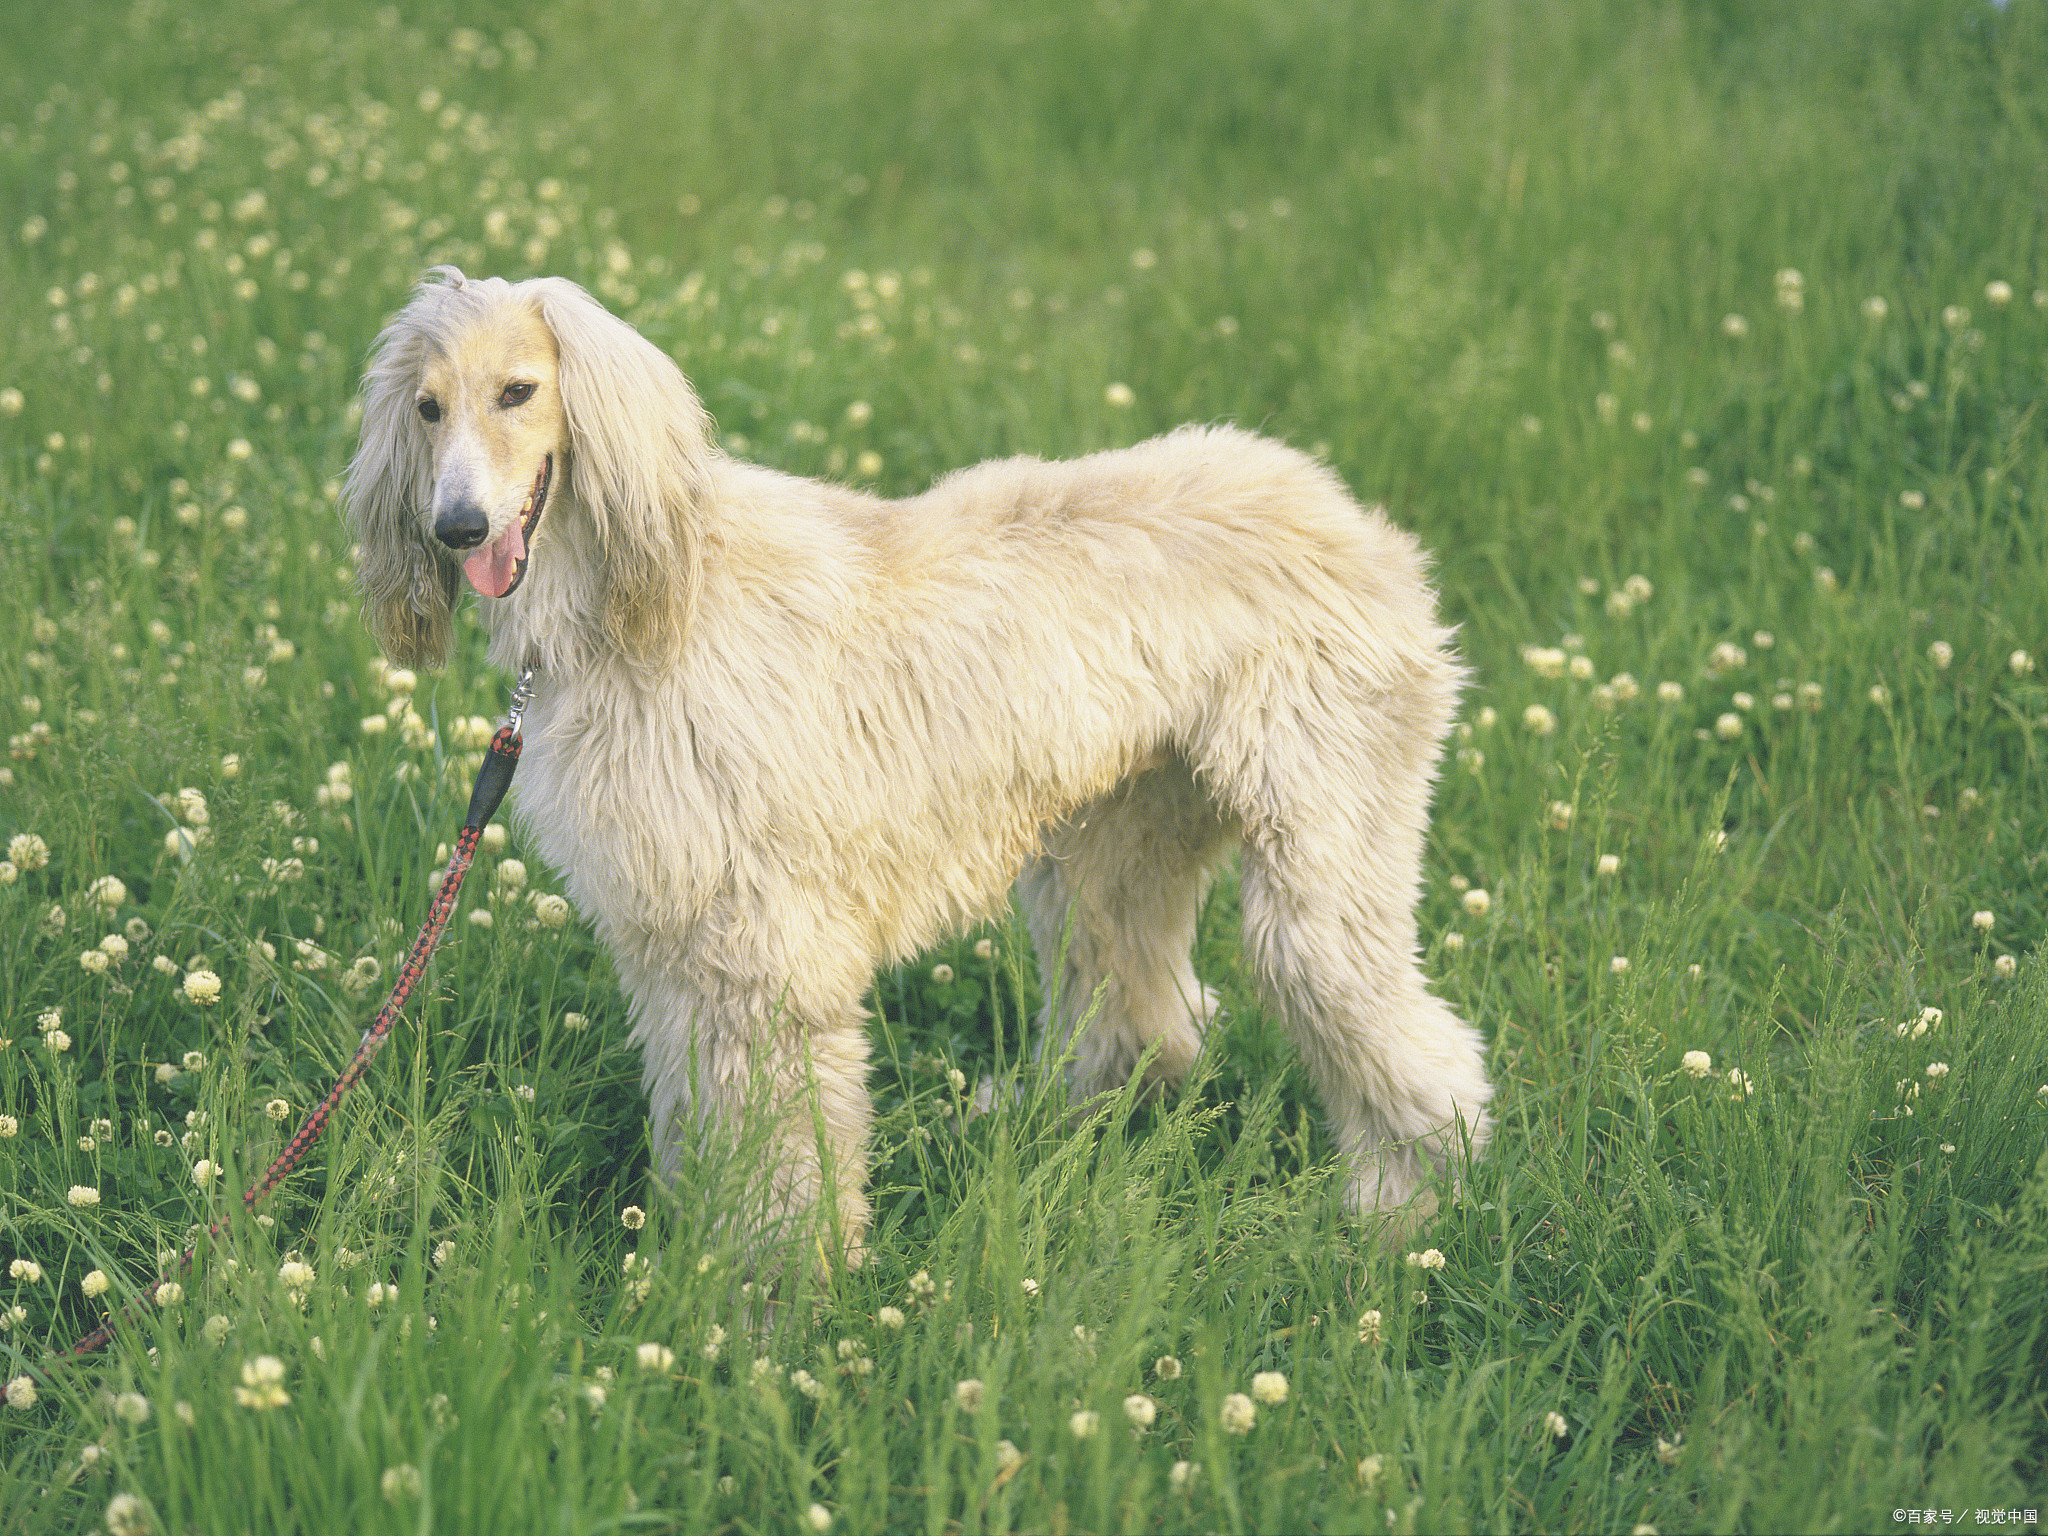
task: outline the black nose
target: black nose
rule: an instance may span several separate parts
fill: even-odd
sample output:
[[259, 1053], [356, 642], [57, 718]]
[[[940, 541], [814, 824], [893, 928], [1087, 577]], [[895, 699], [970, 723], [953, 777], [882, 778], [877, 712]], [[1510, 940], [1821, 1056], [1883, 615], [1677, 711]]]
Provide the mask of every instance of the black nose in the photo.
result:
[[471, 504], [456, 504], [438, 516], [434, 526], [435, 537], [447, 547], [456, 550], [470, 549], [484, 542], [489, 532], [489, 519], [482, 509]]

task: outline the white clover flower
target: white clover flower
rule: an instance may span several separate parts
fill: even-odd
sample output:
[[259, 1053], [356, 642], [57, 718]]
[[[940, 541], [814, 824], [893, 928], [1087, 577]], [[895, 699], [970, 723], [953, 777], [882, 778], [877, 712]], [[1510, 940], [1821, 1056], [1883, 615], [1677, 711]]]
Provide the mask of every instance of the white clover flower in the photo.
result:
[[48, 845], [39, 835], [24, 832], [16, 834], [9, 840], [7, 856], [8, 861], [24, 872], [40, 869], [48, 864], [50, 856]]
[[664, 1344], [650, 1341], [641, 1343], [636, 1350], [636, 1363], [642, 1371], [666, 1373], [673, 1369], [675, 1357], [673, 1350]]
[[1465, 892], [1461, 899], [1461, 904], [1465, 912], [1473, 916], [1485, 916], [1490, 909], [1491, 903], [1490, 893], [1480, 888], [1474, 888]]
[[1599, 856], [1596, 861], [1596, 874], [1605, 877], [1610, 877], [1618, 873], [1621, 866], [1621, 860], [1618, 854], [1607, 853]]
[[1627, 956], [1618, 955], [1611, 957], [1609, 964], [1610, 973], [1618, 976], [1626, 973], [1630, 967], [1630, 962]]
[[1940, 1081], [1950, 1074], [1950, 1066], [1944, 1062], [1936, 1061], [1928, 1065], [1925, 1070], [1925, 1074], [1928, 1079], [1935, 1081]]
[[1543, 704], [1531, 704], [1523, 711], [1523, 723], [1526, 730], [1539, 737], [1547, 737], [1555, 733], [1558, 723], [1555, 713]]
[[234, 1326], [232, 1321], [224, 1315], [214, 1314], [207, 1319], [202, 1329], [203, 1335], [209, 1343], [217, 1347], [223, 1342]]
[[398, 1295], [397, 1287], [382, 1281], [374, 1281], [365, 1289], [364, 1298], [367, 1305], [373, 1309], [382, 1307], [387, 1301], [396, 1300]]
[[1410, 1267], [1426, 1270], [1443, 1270], [1446, 1266], [1446, 1260], [1441, 1251], [1435, 1248], [1430, 1248], [1419, 1252], [1409, 1252], [1403, 1261]]
[[1672, 680], [1659, 681], [1656, 692], [1659, 701], [1668, 704], [1675, 704], [1683, 701], [1685, 692], [1683, 684]]
[[1169, 1484], [1175, 1491], [1184, 1492], [1199, 1474], [1200, 1463], [1183, 1459], [1175, 1462], [1169, 1472]]
[[35, 1405], [38, 1395], [34, 1382], [28, 1375], [21, 1375], [7, 1381], [5, 1394], [8, 1406], [18, 1410], [27, 1410]]
[[0, 1139], [7, 1139], [15, 1137], [19, 1132], [19, 1121], [15, 1116], [11, 1115], [0, 1114]]
[[1130, 408], [1135, 402], [1135, 394], [1129, 386], [1119, 381], [1110, 383], [1105, 389], [1104, 396], [1106, 403], [1118, 409]]
[[219, 1000], [222, 992], [222, 982], [218, 974], [209, 969], [196, 969], [186, 972], [181, 984], [182, 995], [190, 1002], [202, 1007], [210, 1006]]
[[543, 928], [558, 930], [566, 926], [570, 915], [570, 906], [565, 898], [557, 894], [546, 892], [535, 892], [532, 899], [536, 919]]
[[127, 1492], [120, 1492], [111, 1497], [104, 1513], [104, 1520], [109, 1536], [147, 1536], [156, 1526], [155, 1516], [150, 1506], [141, 1496]]
[[1132, 1425], [1140, 1430], [1149, 1429], [1157, 1418], [1157, 1404], [1151, 1396], [1141, 1393], [1134, 1393], [1125, 1397], [1122, 1405], [1124, 1413]]
[[1987, 910], [1978, 910], [1973, 913], [1971, 921], [1973, 926], [1980, 931], [1988, 933], [1995, 927], [1996, 919], [1994, 912]]
[[1069, 1430], [1075, 1438], [1085, 1440], [1094, 1438], [1098, 1434], [1100, 1426], [1100, 1415], [1096, 1410], [1078, 1410], [1071, 1414], [1068, 1423]]
[[1255, 1423], [1257, 1410], [1252, 1398], [1242, 1393], [1231, 1393], [1224, 1398], [1219, 1408], [1219, 1423], [1224, 1432], [1235, 1435], [1249, 1434]]
[[712, 1323], [706, 1329], [704, 1341], [699, 1351], [702, 1358], [709, 1362], [715, 1362], [721, 1357], [723, 1349], [728, 1339], [727, 1331], [720, 1324]]
[[1574, 819], [1575, 807], [1568, 801], [1554, 801], [1549, 804], [1546, 814], [1549, 826], [1555, 831], [1564, 831], [1569, 829]]
[[1996, 956], [1993, 962], [1993, 969], [1995, 974], [2002, 979], [2008, 979], [2016, 975], [2017, 965], [2016, 958], [2009, 954]]
[[821, 1504], [814, 1503], [809, 1506], [805, 1516], [805, 1523], [811, 1531], [822, 1534], [829, 1531], [833, 1524], [834, 1518], [830, 1510]]
[[1738, 1100], [1749, 1098], [1754, 1095], [1754, 1086], [1747, 1073], [1738, 1068], [1729, 1070], [1726, 1079], [1732, 1091], [1731, 1096]]
[[284, 1363], [276, 1356], [259, 1355], [244, 1362], [241, 1368], [241, 1385], [235, 1388], [235, 1399], [239, 1405], [258, 1410], [267, 1410], [286, 1405], [291, 1399], [282, 1386], [285, 1373]]
[[625, 1255], [621, 1269], [625, 1280], [624, 1291], [635, 1304], [645, 1300], [652, 1290], [652, 1261], [635, 1252]]
[[2026, 650], [2014, 650], [2008, 658], [2009, 670], [2017, 677], [2024, 677], [2035, 671], [2035, 662]]
[[906, 1316], [899, 1308], [885, 1304], [876, 1312], [876, 1321], [879, 1326], [892, 1330], [900, 1330], [905, 1326]]
[[956, 1408], [968, 1414], [978, 1413], [984, 1404], [986, 1391], [985, 1382], [975, 1378], [968, 1378], [956, 1382], [951, 1397]]
[[1715, 723], [1714, 730], [1717, 737], [1723, 740], [1733, 740], [1739, 738], [1744, 734], [1745, 726], [1740, 714], [1728, 712], [1718, 716]]
[[1711, 1054], [1700, 1050], [1690, 1050], [1685, 1053], [1681, 1062], [1682, 1069], [1689, 1076], [1702, 1079], [1712, 1074], [1713, 1066]]
[[69, 1188], [67, 1196], [68, 1203], [77, 1208], [97, 1207], [100, 1203], [101, 1197], [100, 1192], [96, 1187], [83, 1185], [74, 1185]]
[[1383, 1475], [1385, 1458], [1382, 1454], [1376, 1453], [1363, 1458], [1357, 1463], [1356, 1472], [1361, 1484], [1369, 1488], [1375, 1485]]
[[644, 1209], [636, 1205], [629, 1205], [621, 1210], [621, 1223], [628, 1230], [641, 1230], [646, 1224], [647, 1214]]
[[396, 1503], [402, 1499], [417, 1497], [422, 1489], [421, 1474], [416, 1466], [406, 1463], [386, 1468], [380, 1478], [380, 1491], [387, 1502]]
[[1369, 1309], [1361, 1315], [1358, 1325], [1358, 1342], [1362, 1345], [1372, 1346], [1381, 1343], [1383, 1338], [1383, 1314], [1377, 1309]]
[[209, 1159], [201, 1159], [194, 1164], [191, 1171], [194, 1179], [202, 1188], [206, 1187], [221, 1174], [221, 1170], [216, 1163]]
[[1865, 318], [1873, 322], [1879, 322], [1885, 319], [1889, 312], [1888, 302], [1882, 295], [1872, 295], [1862, 300], [1861, 309]]
[[105, 1293], [112, 1286], [109, 1277], [99, 1269], [89, 1270], [81, 1279], [80, 1286], [82, 1293], [89, 1298], [95, 1298]]
[[67, 1052], [73, 1042], [68, 1033], [60, 1029], [53, 1029], [44, 1034], [43, 1041], [46, 1049], [53, 1055]]
[[147, 1421], [151, 1415], [151, 1406], [147, 1397], [139, 1392], [129, 1391], [116, 1395], [113, 1405], [116, 1416], [132, 1425], [138, 1425]]
[[1266, 1406], [1276, 1406], [1286, 1401], [1289, 1394], [1289, 1383], [1284, 1373], [1273, 1371], [1255, 1373], [1251, 1386], [1251, 1395], [1257, 1403]]
[[107, 875], [96, 879], [88, 889], [88, 899], [106, 910], [112, 911], [128, 903], [129, 891], [124, 882], [115, 876]]
[[31, 1259], [18, 1257], [10, 1262], [9, 1275], [13, 1279], [30, 1283], [39, 1282], [43, 1276], [43, 1271], [39, 1263]]
[[827, 1388], [806, 1370], [798, 1367], [789, 1373], [789, 1381], [801, 1394], [814, 1400], [822, 1400], [826, 1394]]
[[90, 974], [103, 974], [110, 968], [111, 958], [103, 949], [96, 948], [80, 953], [79, 960], [81, 969]]
[[1544, 1415], [1542, 1423], [1543, 1432], [1553, 1439], [1565, 1439], [1569, 1434], [1569, 1424], [1562, 1415], [1553, 1410]]
[[278, 1279], [291, 1291], [302, 1292], [309, 1290], [316, 1281], [316, 1273], [313, 1266], [300, 1259], [288, 1258], [279, 1266]]

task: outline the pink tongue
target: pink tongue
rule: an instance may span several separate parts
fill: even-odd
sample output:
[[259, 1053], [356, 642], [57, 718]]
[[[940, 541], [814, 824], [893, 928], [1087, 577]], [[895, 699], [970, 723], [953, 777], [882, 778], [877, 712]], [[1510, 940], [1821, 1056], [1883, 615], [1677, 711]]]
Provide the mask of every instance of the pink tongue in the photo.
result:
[[463, 569], [472, 586], [483, 596], [496, 597], [503, 595], [512, 585], [520, 562], [526, 554], [522, 523], [516, 518], [500, 538], [476, 550], [463, 562]]

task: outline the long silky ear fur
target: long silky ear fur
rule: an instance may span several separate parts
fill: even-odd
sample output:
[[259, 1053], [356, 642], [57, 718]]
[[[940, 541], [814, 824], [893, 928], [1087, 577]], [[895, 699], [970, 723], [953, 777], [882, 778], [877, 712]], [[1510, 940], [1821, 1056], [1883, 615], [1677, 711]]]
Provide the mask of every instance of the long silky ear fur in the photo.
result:
[[388, 658], [399, 665], [437, 667], [445, 661], [451, 642], [454, 604], [460, 569], [427, 540], [422, 517], [432, 495], [432, 462], [428, 443], [416, 415], [415, 398], [426, 339], [432, 333], [437, 290], [424, 287], [378, 337], [362, 385], [362, 421], [358, 448], [346, 475], [345, 502], [360, 552], [356, 578], [364, 597], [364, 620]]
[[686, 635], [703, 575], [695, 515], [707, 492], [713, 449], [709, 415], [672, 359], [571, 282], [552, 277], [536, 281], [540, 312], [559, 346], [559, 387], [569, 428], [571, 487], [595, 523], [605, 567], [604, 629], [607, 640], [639, 671], [655, 675], [672, 665]]

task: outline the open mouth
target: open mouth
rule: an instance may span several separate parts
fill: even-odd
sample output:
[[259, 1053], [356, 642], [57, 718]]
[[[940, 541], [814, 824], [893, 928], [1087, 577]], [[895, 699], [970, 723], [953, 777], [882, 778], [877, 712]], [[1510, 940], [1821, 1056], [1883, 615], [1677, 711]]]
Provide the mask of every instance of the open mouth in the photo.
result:
[[552, 454], [545, 457], [520, 514], [497, 539], [476, 549], [463, 561], [463, 570], [471, 585], [484, 597], [504, 598], [517, 588], [527, 571], [529, 540], [543, 513], [552, 478]]

